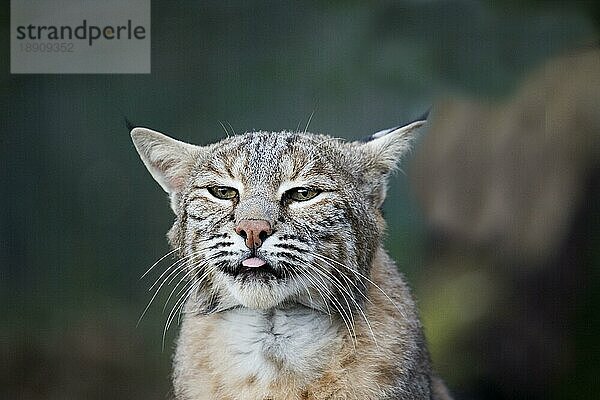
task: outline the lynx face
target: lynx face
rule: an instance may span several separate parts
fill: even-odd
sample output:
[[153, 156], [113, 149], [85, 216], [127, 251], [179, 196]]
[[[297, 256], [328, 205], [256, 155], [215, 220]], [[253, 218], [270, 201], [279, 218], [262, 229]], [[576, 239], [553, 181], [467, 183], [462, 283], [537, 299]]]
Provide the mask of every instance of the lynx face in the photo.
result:
[[360, 309], [364, 299], [371, 260], [384, 229], [380, 208], [384, 200], [387, 177], [408, 145], [412, 131], [425, 121], [418, 121], [405, 127], [379, 132], [363, 143], [346, 142], [323, 135], [289, 132], [254, 132], [227, 138], [215, 144], [203, 147], [186, 144], [145, 128], [135, 128], [132, 132], [134, 143], [144, 162], [154, 177], [169, 194], [176, 220], [168, 236], [180, 259], [177, 267], [184, 272], [188, 283], [182, 297], [195, 312], [210, 313], [240, 306], [257, 309], [266, 309], [289, 303], [297, 303], [349, 319], [354, 309]]

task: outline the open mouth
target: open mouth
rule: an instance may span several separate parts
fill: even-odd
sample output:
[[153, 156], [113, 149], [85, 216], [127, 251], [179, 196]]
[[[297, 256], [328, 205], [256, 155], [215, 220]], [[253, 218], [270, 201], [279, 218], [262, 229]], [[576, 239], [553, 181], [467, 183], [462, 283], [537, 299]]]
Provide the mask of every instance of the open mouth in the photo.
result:
[[237, 268], [227, 271], [228, 272], [235, 277], [240, 277], [243, 279], [258, 279], [267, 280], [281, 278], [281, 274], [276, 270], [267, 262], [261, 258], [257, 257], [249, 257], [241, 262]]

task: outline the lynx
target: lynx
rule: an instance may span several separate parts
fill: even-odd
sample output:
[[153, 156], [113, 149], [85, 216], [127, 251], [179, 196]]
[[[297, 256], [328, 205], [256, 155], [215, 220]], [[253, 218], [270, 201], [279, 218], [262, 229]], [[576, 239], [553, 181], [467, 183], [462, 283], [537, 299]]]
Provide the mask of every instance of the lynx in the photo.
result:
[[382, 246], [385, 224], [381, 210], [386, 194], [387, 182], [424, 119], [405, 126], [381, 131], [360, 142], [348, 142], [325, 135], [302, 132], [253, 132], [228, 137], [215, 144], [200, 146], [184, 143], [146, 128], [134, 128], [131, 133], [136, 148], [150, 173], [168, 194], [176, 217], [167, 239], [180, 260], [171, 267], [179, 270], [187, 284], [180, 297], [183, 316], [174, 359], [174, 394], [177, 400], [314, 400], [333, 399], [378, 400], [451, 399], [443, 383], [432, 372], [418, 312], [407, 285]]

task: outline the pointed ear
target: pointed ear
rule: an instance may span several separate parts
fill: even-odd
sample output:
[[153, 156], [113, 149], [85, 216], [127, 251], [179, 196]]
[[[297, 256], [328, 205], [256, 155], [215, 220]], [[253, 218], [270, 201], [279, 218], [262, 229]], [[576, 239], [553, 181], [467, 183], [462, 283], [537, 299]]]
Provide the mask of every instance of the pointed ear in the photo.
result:
[[387, 181], [389, 176], [397, 167], [401, 159], [410, 149], [412, 140], [413, 140], [418, 129], [426, 123], [426, 115], [406, 125], [380, 131], [366, 138], [353, 149], [358, 149], [357, 159], [359, 163], [358, 167], [362, 170], [365, 182], [365, 189], [368, 196], [372, 198], [373, 204], [377, 207], [381, 207], [385, 199], [387, 191]]
[[426, 119], [419, 119], [406, 125], [380, 131], [372, 135], [365, 140], [361, 147], [367, 158], [368, 162], [368, 166], [374, 172], [378, 172], [386, 175], [394, 170], [398, 165], [403, 155], [410, 150], [412, 141], [415, 137], [417, 130], [426, 123]]
[[195, 158], [199, 154], [201, 147], [178, 141], [158, 132], [145, 128], [137, 127], [131, 130], [131, 136], [134, 144], [143, 162], [153, 177], [167, 193], [172, 194], [178, 193], [182, 190]]

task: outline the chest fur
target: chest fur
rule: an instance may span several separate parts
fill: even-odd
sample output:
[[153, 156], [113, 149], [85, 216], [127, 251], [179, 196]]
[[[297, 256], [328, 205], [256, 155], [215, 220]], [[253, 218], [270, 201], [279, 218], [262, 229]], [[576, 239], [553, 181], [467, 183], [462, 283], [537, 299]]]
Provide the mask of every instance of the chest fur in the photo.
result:
[[[301, 388], [318, 378], [323, 372], [339, 344], [338, 328], [331, 321], [329, 317], [305, 308], [300, 307], [263, 311], [244, 309], [236, 309], [211, 317], [210, 328], [201, 333], [202, 329], [193, 332], [197, 346], [199, 340], [203, 342], [202, 354], [197, 354], [196, 359], [183, 359], [179, 366], [186, 374], [195, 369], [195, 377], [187, 376], [186, 380], [204, 380], [202, 384], [194, 384], [195, 389], [203, 388], [204, 394], [196, 393], [197, 398], [228, 398], [245, 399], [282, 398], [274, 395], [278, 387]], [[180, 346], [192, 345], [180, 342]], [[183, 327], [189, 332], [192, 327]], [[213, 397], [217, 392], [222, 397]], [[296, 398], [291, 392], [289, 398]], [[202, 365], [199, 371], [197, 365]]]

